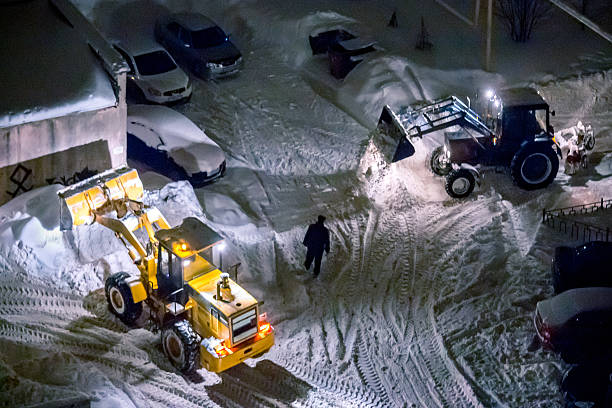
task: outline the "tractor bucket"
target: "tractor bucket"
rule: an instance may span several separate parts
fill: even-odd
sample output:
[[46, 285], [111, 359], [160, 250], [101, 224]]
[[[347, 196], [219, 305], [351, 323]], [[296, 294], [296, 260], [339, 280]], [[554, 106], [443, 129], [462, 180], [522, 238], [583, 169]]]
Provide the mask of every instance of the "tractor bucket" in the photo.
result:
[[398, 117], [391, 109], [388, 105], [385, 105], [380, 116], [378, 123], [378, 129], [392, 139], [397, 145], [393, 156], [391, 162], [396, 162], [409, 157], [415, 153], [415, 148], [409, 140], [405, 129]]
[[[60, 230], [67, 230], [82, 224], [90, 224], [94, 221], [96, 213], [104, 213], [114, 209], [119, 213], [119, 207], [114, 203], [132, 201], [141, 202], [143, 195], [143, 186], [136, 170], [124, 167], [116, 169], [109, 170], [67, 187], [59, 191], [58, 195], [61, 200], [60, 207]], [[118, 214], [119, 217], [126, 214]]]

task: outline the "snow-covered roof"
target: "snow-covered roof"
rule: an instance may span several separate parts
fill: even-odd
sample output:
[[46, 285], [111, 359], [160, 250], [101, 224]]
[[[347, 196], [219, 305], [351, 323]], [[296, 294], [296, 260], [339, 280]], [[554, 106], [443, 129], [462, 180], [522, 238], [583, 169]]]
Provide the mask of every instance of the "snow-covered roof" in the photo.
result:
[[579, 313], [584, 312], [602, 310], [607, 310], [612, 312], [612, 288], [602, 287], [592, 287], [588, 288], [579, 288], [566, 291], [554, 297], [538, 302], [537, 307], [543, 322], [548, 325], [554, 327], [562, 325], [574, 317]]
[[[104, 51], [102, 47], [95, 47], [87, 42], [83, 34], [65, 18], [46, 0], [37, 0], [28, 2], [13, 2], [6, 4], [0, 4], [0, 25], [3, 30], [4, 36], [0, 50], [0, 95], [0, 128], [62, 116], [72, 113], [96, 110], [116, 105], [117, 101], [109, 76], [105, 70], [103, 64], [91, 50], [97, 50], [98, 55]], [[120, 72], [123, 68], [122, 63], [112, 63], [114, 72]]]

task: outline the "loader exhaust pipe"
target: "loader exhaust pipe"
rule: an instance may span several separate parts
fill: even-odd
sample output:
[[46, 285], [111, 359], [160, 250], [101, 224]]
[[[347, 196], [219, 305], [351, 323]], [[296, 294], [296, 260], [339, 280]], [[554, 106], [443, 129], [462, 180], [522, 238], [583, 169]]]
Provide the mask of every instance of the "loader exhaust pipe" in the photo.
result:
[[382, 133], [389, 137], [397, 146], [390, 162], [396, 162], [412, 156], [415, 152], [415, 148], [409, 140], [406, 131], [397, 116], [388, 105], [385, 105], [381, 113], [378, 123], [377, 129]]
[[230, 302], [234, 300], [234, 296], [231, 292], [231, 289], [229, 281], [229, 274], [224, 272], [220, 274], [220, 279], [217, 283], [216, 290], [217, 288], [217, 294], [216, 299], [225, 302]]

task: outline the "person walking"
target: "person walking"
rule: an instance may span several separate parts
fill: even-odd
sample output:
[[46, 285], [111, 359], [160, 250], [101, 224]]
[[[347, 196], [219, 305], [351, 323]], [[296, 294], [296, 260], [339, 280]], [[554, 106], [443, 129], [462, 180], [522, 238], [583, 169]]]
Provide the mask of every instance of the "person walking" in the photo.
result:
[[305, 268], [309, 270], [312, 262], [314, 259], [314, 277], [317, 278], [320, 272], [320, 267], [323, 255], [323, 252], [329, 253], [330, 249], [329, 230], [324, 225], [325, 217], [319, 214], [317, 223], [309, 225], [303, 243], [307, 248], [306, 259], [304, 263]]

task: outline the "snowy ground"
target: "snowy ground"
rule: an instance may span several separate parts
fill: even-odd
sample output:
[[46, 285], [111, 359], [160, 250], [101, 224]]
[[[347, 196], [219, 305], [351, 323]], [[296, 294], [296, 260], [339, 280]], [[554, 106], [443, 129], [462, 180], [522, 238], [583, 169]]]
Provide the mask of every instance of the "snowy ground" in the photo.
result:
[[[24, 194], [0, 209], [0, 406], [28, 406], [47, 401], [91, 400], [92, 407], [288, 406], [509, 407], [562, 407], [557, 387], [566, 364], [550, 352], [529, 351], [534, 333], [531, 317], [537, 301], [551, 295], [549, 268], [554, 246], [568, 243], [568, 238], [540, 224], [541, 210], [612, 198], [611, 48], [561, 14], [554, 14], [566, 28], [557, 40], [545, 29], [525, 49], [506, 41], [502, 30], [496, 34], [497, 73], [482, 72], [480, 54], [468, 54], [479, 46], [477, 33], [434, 4], [425, 9], [416, 2], [402, 2], [397, 32], [385, 26], [396, 2], [383, 2], [374, 10], [369, 2], [341, 0], [289, 5], [278, 1], [174, 2], [172, 9], [204, 9], [230, 32], [245, 54], [245, 68], [238, 77], [218, 82], [195, 82], [192, 102], [176, 108], [200, 125], [227, 153], [229, 169], [225, 178], [194, 193], [186, 183], [171, 183], [153, 172], [141, 175], [151, 192], [146, 200], [159, 206], [173, 225], [186, 215], [200, 216], [229, 239], [231, 254], [223, 263], [243, 262], [238, 280], [264, 304], [277, 333], [277, 345], [265, 356], [217, 375], [201, 370], [196, 378], [185, 379], [174, 371], [163, 355], [158, 336], [143, 327], [129, 330], [108, 312], [101, 287], [109, 272], [134, 268], [113, 235], [99, 227], [84, 227], [63, 235], [57, 231], [56, 208], [51, 204], [56, 186]], [[536, 85], [557, 112], [552, 125], [561, 130], [580, 120], [592, 123], [598, 140], [589, 168], [570, 178], [561, 171], [552, 187], [528, 193], [513, 187], [507, 174], [488, 173], [480, 190], [466, 201], [448, 199], [440, 179], [431, 175], [423, 164], [430, 142], [419, 143], [416, 157], [390, 166], [383, 162], [369, 138], [384, 102], [395, 106], [454, 93], [473, 96], [475, 90], [516, 83]], [[340, 82], [328, 75], [324, 59], [311, 57], [306, 35], [338, 26], [377, 40], [381, 49]], [[324, 261], [322, 277], [314, 281], [301, 265], [306, 252], [300, 243], [306, 228], [320, 214], [327, 215], [333, 250]], [[149, 19], [163, 9], [140, 2], [79, 3], [79, 7], [108, 35], [115, 17]], [[435, 48], [430, 54], [419, 54], [412, 48], [421, 11], [429, 22]], [[542, 55], [517, 67], [514, 62], [527, 55]], [[602, 214], [599, 222], [609, 222], [611, 214]], [[570, 41], [565, 52], [554, 51]]]

